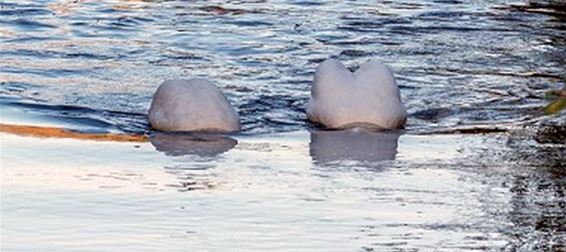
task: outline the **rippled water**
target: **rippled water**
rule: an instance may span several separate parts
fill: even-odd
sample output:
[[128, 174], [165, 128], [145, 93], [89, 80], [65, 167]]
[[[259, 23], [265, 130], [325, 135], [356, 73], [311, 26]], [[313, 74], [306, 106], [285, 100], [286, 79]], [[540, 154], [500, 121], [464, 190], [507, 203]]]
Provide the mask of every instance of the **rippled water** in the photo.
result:
[[[153, 92], [163, 80], [176, 77], [183, 78], [202, 76], [212, 79], [226, 92], [243, 119], [245, 132], [256, 133], [288, 131], [307, 127], [304, 111], [315, 66], [326, 58], [336, 57], [353, 69], [368, 59], [378, 59], [392, 66], [400, 84], [402, 97], [411, 115], [407, 126], [408, 130], [452, 127], [458, 125], [507, 123], [530, 119], [545, 102], [542, 98], [544, 92], [563, 83], [565, 50], [564, 14], [556, 11], [550, 15], [522, 11], [509, 1], [396, 1], [344, 3], [340, 1], [215, 2], [159, 1], [8, 1], [0, 4], [0, 75], [2, 95], [54, 105], [71, 105], [98, 111], [85, 117], [99, 119], [118, 127], [140, 132], [147, 130], [144, 117]], [[133, 114], [136, 123], [122, 121], [121, 116], [108, 111]], [[59, 114], [61, 107], [47, 108]]]
[[[111, 1], [81, 0], [77, 1], [0, 1], [0, 105], [2, 122], [52, 126], [90, 132], [150, 133], [149, 143], [104, 143], [22, 137], [2, 134], [2, 251], [122, 251], [128, 248], [137, 251], [311, 251], [453, 250], [565, 250], [565, 130], [530, 127], [548, 120], [564, 127], [564, 114], [549, 118], [541, 114], [546, 91], [563, 86], [566, 78], [566, 15], [560, 1], [410, 1]], [[350, 70], [369, 59], [378, 59], [393, 67], [410, 117], [404, 132], [322, 131], [307, 122], [304, 112], [314, 71], [321, 60], [338, 57]], [[233, 136], [159, 134], [150, 131], [145, 118], [155, 88], [165, 79], [200, 76], [212, 79], [225, 92], [243, 120], [244, 132]], [[437, 134], [476, 127], [499, 133], [485, 135]]]

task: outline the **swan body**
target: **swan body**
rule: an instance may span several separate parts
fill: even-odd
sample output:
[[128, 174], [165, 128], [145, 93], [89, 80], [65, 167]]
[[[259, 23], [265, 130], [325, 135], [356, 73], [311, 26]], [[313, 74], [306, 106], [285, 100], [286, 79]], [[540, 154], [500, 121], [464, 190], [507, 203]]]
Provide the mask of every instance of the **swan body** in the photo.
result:
[[241, 127], [239, 117], [234, 109], [231, 107], [226, 98], [216, 86], [211, 82], [205, 79], [199, 78], [187, 80], [168, 80], [161, 84], [155, 93], [149, 111], [148, 116], [149, 122], [154, 129], [165, 131], [196, 131], [219, 132], [230, 132], [239, 131]]
[[325, 61], [317, 68], [311, 90], [311, 96], [307, 108], [307, 117], [312, 121], [333, 129], [357, 127], [363, 127], [387, 129], [400, 128], [404, 126], [407, 116], [405, 108], [401, 100], [399, 91], [392, 71], [386, 65], [372, 60], [362, 64], [356, 72], [352, 73], [336, 60], [330, 59]]

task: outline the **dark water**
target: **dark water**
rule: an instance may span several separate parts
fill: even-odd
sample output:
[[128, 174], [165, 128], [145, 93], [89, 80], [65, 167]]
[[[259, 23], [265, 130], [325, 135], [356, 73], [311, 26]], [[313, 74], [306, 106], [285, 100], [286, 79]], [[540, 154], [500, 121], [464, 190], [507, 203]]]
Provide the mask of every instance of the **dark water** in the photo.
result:
[[[208, 77], [224, 91], [243, 119], [244, 133], [230, 136], [151, 134], [150, 143], [99, 143], [64, 140], [27, 138], [2, 134], [2, 198], [2, 251], [323, 251], [470, 251], [475, 250], [564, 251], [566, 242], [566, 141], [565, 114], [542, 116], [545, 92], [563, 87], [566, 76], [566, 15], [562, 1], [401, 1], [78, 1], [0, 1], [0, 105], [2, 122], [62, 127], [80, 131], [149, 133], [146, 116], [153, 92], [163, 80], [171, 78]], [[404, 132], [321, 131], [308, 123], [304, 112], [315, 67], [328, 57], [339, 58], [350, 70], [369, 59], [380, 59], [394, 69], [410, 117]]]
[[407, 129], [411, 131], [423, 129], [448, 128], [463, 125], [519, 123], [540, 116], [539, 108], [547, 102], [543, 98], [545, 92], [564, 84], [565, 32], [564, 14], [559, 8], [527, 7], [523, 1], [385, 1], [381, 2], [299, 1], [264, 2], [122, 1], [4, 1], [0, 5], [0, 76], [2, 97], [16, 98], [16, 103], [26, 107], [28, 102], [48, 104], [31, 110], [35, 113], [58, 114], [87, 109], [87, 119], [101, 120], [125, 131], [145, 132], [148, 128], [142, 115], [147, 112], [153, 91], [164, 79], [202, 76], [214, 80], [228, 96], [243, 120], [244, 132], [252, 134], [298, 130], [308, 127], [304, 111], [314, 70], [321, 61], [330, 57], [339, 58], [352, 70], [367, 59], [378, 59], [392, 66], [401, 87], [401, 94], [410, 114]]

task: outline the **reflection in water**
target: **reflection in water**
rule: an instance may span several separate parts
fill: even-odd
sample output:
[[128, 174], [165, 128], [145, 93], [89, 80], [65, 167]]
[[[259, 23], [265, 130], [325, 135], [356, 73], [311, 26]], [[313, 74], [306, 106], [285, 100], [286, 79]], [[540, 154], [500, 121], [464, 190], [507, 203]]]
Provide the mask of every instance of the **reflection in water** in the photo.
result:
[[196, 157], [190, 157], [190, 161], [185, 161], [164, 167], [166, 173], [175, 176], [177, 183], [168, 184], [167, 187], [173, 188], [181, 192], [185, 192], [197, 190], [210, 189], [215, 187], [213, 170], [217, 165], [218, 158], [216, 156], [232, 149], [238, 144], [237, 140], [226, 136], [216, 134], [204, 133], [188, 133], [172, 132], [168, 133], [160, 132], [156, 132], [149, 138], [151, 144], [155, 147], [157, 151], [162, 152], [168, 156], [176, 156], [195, 155]]
[[156, 149], [156, 150], [164, 153], [169, 156], [195, 155], [212, 157], [225, 152], [236, 146], [237, 140], [224, 136], [209, 134], [192, 134], [170, 133], [156, 133], [150, 137], [150, 142]]
[[187, 166], [179, 164], [172, 166], [165, 166], [164, 168], [166, 173], [175, 177], [176, 182], [165, 185], [167, 187], [172, 188], [180, 192], [187, 192], [197, 190], [202, 190], [211, 189], [215, 188], [216, 183], [215, 180], [215, 176], [211, 170], [217, 166], [206, 161], [201, 162], [203, 163], [194, 163]]
[[350, 160], [364, 162], [374, 162], [388, 160], [394, 160], [397, 153], [398, 139], [401, 133], [394, 131], [372, 132], [361, 129], [349, 129], [351, 130], [329, 131], [311, 131], [310, 154], [316, 163], [327, 163], [337, 161]]

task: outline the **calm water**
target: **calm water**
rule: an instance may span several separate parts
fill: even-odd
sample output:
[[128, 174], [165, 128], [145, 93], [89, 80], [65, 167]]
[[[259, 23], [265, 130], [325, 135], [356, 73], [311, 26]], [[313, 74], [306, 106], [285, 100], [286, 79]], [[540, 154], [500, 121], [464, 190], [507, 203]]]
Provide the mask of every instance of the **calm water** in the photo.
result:
[[[104, 143], [1, 135], [1, 191], [2, 251], [193, 251], [316, 251], [463, 250], [565, 250], [566, 236], [565, 157], [564, 131], [547, 132], [540, 126], [548, 122], [564, 125], [564, 114], [546, 118], [540, 113], [546, 91], [565, 85], [566, 25], [563, 6], [546, 7], [521, 1], [302, 1], [0, 1], [0, 105], [2, 122], [54, 126], [89, 132], [151, 133], [149, 143]], [[376, 133], [360, 131], [338, 132], [321, 131], [308, 123], [304, 112], [315, 67], [328, 57], [339, 58], [350, 70], [369, 59], [378, 59], [393, 67], [410, 116], [405, 131]], [[169, 135], [152, 133], [145, 120], [153, 91], [165, 79], [198, 76], [210, 78], [225, 92], [243, 120], [244, 132], [230, 136]], [[488, 131], [506, 131], [492, 134], [436, 134], [478, 127]]]

